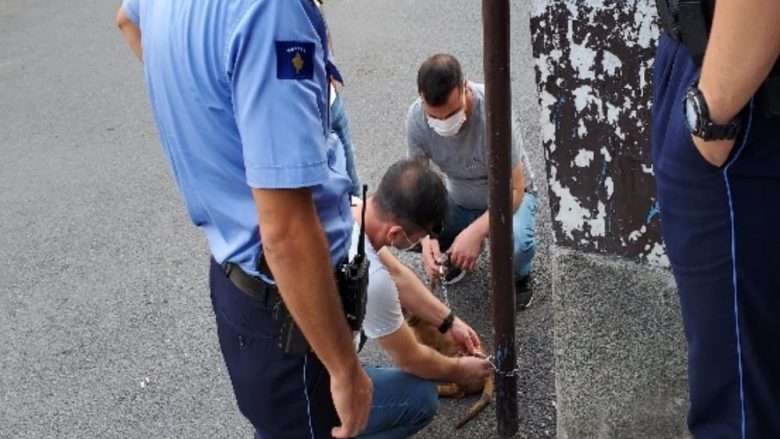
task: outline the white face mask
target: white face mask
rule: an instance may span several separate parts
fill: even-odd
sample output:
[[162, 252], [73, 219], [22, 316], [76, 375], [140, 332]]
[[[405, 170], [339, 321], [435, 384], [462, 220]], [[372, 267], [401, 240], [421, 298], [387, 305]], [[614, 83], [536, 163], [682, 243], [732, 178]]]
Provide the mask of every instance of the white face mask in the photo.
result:
[[465, 108], [461, 110], [444, 120], [435, 119], [429, 116], [427, 118], [429, 126], [439, 135], [443, 137], [452, 137], [458, 133], [466, 120]]
[[403, 233], [404, 237], [408, 244], [408, 246], [404, 247], [399, 246], [395, 245], [391, 240], [391, 246], [395, 248], [400, 251], [408, 251], [412, 249], [417, 246], [420, 242], [422, 238], [421, 238], [416, 241], [411, 241], [411, 240], [403, 229], [401, 229], [402, 233]]

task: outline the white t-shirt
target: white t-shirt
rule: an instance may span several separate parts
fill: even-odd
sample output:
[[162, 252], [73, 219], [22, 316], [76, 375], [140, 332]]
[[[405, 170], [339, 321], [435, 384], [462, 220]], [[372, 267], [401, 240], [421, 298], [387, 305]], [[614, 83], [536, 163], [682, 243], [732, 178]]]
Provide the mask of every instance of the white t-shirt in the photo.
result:
[[[366, 237], [365, 246], [366, 256], [370, 262], [369, 273], [369, 280], [367, 296], [366, 314], [362, 329], [368, 338], [380, 338], [393, 333], [399, 329], [403, 322], [403, 315], [397, 289], [387, 269], [379, 259], [377, 252]], [[350, 260], [356, 255], [360, 233], [360, 227], [356, 222], [353, 227], [352, 241], [349, 253]]]

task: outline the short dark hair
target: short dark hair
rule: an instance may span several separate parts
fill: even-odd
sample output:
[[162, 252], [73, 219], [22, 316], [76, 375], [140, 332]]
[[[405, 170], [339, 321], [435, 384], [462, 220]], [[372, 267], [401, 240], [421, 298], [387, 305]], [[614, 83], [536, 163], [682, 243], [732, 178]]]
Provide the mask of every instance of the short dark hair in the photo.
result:
[[446, 103], [449, 96], [454, 88], [463, 84], [463, 75], [459, 61], [453, 55], [447, 54], [435, 54], [423, 62], [418, 72], [417, 79], [418, 90], [427, 104], [436, 107], [440, 106]]
[[411, 232], [415, 228], [430, 233], [439, 233], [448, 210], [448, 193], [441, 176], [433, 169], [428, 162], [418, 159], [405, 159], [392, 164], [382, 178], [373, 198], [383, 219], [396, 221]]

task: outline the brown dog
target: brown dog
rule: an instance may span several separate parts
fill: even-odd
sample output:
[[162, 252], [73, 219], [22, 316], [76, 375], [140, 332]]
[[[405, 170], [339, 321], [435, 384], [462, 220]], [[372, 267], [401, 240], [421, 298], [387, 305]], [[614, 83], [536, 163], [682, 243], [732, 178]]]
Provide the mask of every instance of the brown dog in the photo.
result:
[[[467, 395], [481, 393], [480, 399], [462, 416], [456, 421], [455, 428], [460, 428], [486, 408], [492, 398], [494, 387], [493, 375], [489, 374], [484, 383], [478, 387], [467, 388], [457, 383], [444, 383], [438, 385], [438, 392], [441, 397], [463, 398]], [[411, 314], [407, 314], [406, 319], [407, 323], [412, 329], [418, 342], [428, 346], [446, 356], [454, 357], [458, 355], [457, 347], [448, 342], [442, 335], [436, 327]], [[431, 291], [435, 291], [437, 281], [431, 281]]]

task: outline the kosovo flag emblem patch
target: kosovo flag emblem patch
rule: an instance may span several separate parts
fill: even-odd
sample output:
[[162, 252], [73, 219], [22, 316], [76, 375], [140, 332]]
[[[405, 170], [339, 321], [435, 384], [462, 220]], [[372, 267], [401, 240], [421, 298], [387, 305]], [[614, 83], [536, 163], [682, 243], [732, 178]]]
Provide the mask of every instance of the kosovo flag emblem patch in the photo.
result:
[[275, 41], [277, 60], [277, 79], [305, 80], [313, 78], [314, 70], [314, 58], [315, 44], [311, 42], [283, 41]]

